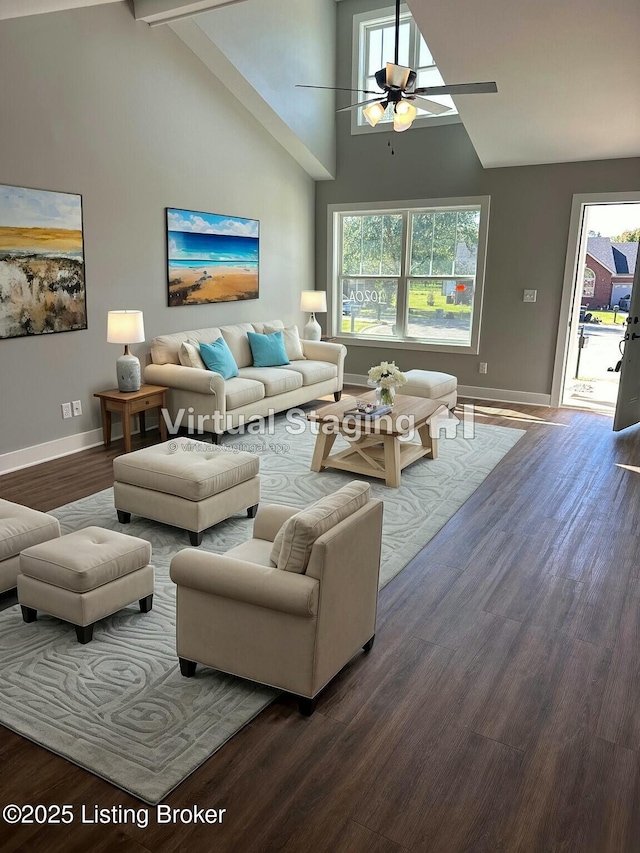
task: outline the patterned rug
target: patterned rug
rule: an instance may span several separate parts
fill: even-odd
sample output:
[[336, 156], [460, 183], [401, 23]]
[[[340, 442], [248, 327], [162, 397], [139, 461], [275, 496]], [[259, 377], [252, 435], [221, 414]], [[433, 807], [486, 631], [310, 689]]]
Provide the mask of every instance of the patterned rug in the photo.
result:
[[[94, 524], [145, 538], [152, 542], [155, 571], [154, 607], [149, 614], [141, 614], [134, 605], [97, 624], [91, 644], [78, 645], [73, 627], [42, 614], [34, 624], [23, 624], [17, 605], [0, 613], [0, 723], [153, 805], [157, 803], [274, 699], [274, 690], [201, 667], [194, 679], [180, 677], [175, 650], [175, 592], [168, 573], [171, 557], [189, 543], [186, 534], [168, 526], [135, 517], [127, 527], [117, 523], [111, 488], [54, 511], [65, 533]], [[516, 429], [478, 425], [474, 437], [441, 440], [439, 460], [421, 460], [403, 472], [401, 489], [388, 488], [372, 480], [372, 495], [385, 500], [381, 586], [387, 584], [434, 535], [459, 508], [524, 433]], [[355, 478], [347, 473], [329, 470], [317, 475], [309, 471], [314, 439], [308, 430], [295, 435], [287, 431], [285, 417], [279, 417], [273, 435], [226, 438], [225, 445], [258, 453], [261, 459], [261, 501], [304, 506]], [[221, 553], [250, 537], [252, 521], [239, 514], [205, 533], [202, 549]]]

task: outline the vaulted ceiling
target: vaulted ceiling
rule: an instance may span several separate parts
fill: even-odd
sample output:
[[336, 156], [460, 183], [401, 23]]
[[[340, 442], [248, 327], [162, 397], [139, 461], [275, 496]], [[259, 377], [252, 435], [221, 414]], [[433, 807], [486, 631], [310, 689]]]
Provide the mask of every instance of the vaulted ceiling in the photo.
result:
[[640, 155], [640, 0], [471, 0], [408, 0], [408, 5], [447, 83], [496, 80], [500, 91], [497, 95], [456, 97], [460, 116], [484, 167], [632, 157]]

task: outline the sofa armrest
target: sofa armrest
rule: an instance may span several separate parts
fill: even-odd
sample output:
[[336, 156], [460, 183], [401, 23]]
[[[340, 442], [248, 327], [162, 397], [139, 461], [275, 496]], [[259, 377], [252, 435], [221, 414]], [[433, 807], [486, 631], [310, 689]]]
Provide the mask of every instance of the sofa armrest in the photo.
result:
[[241, 560], [194, 549], [183, 549], [171, 560], [170, 577], [176, 585], [190, 588], [204, 593], [298, 616], [309, 617], [317, 615], [319, 581], [304, 575], [261, 566]]
[[293, 515], [299, 512], [301, 509], [282, 505], [270, 505], [260, 506], [255, 518], [253, 528], [253, 538], [273, 542], [282, 525]]
[[203, 394], [214, 394], [224, 401], [225, 381], [221, 375], [216, 372], [173, 364], [166, 364], [162, 365], [150, 364], [145, 367], [144, 376], [146, 382]]
[[302, 346], [305, 357], [312, 360], [323, 361], [338, 365], [341, 372], [347, 352], [346, 347], [342, 344], [325, 341], [313, 341], [301, 339]]

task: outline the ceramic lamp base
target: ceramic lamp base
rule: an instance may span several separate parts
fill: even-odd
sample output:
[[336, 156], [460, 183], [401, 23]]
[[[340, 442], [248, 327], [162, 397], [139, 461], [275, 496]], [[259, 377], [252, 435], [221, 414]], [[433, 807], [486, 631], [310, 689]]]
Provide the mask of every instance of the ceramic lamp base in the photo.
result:
[[125, 353], [116, 360], [117, 370], [118, 389], [122, 392], [132, 392], [140, 390], [141, 384], [141, 371], [140, 362], [138, 358], [130, 354]]
[[314, 341], [320, 341], [322, 330], [320, 325], [315, 318], [315, 314], [311, 313], [309, 321], [305, 326], [303, 330], [303, 339]]

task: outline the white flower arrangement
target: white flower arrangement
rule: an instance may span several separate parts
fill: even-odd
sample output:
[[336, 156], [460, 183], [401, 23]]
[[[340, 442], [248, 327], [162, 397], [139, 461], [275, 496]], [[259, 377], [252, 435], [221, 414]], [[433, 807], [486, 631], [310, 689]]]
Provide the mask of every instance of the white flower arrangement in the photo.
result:
[[396, 388], [406, 383], [407, 381], [405, 374], [396, 366], [395, 362], [386, 362], [384, 361], [368, 370], [368, 377], [370, 384], [375, 385], [381, 388]]

